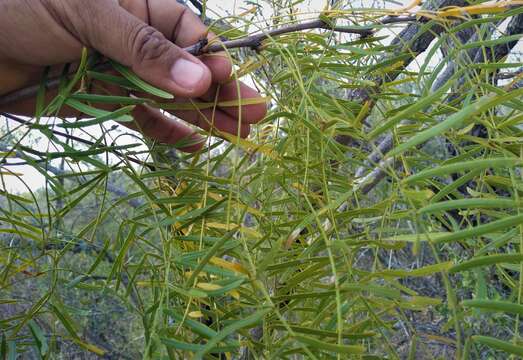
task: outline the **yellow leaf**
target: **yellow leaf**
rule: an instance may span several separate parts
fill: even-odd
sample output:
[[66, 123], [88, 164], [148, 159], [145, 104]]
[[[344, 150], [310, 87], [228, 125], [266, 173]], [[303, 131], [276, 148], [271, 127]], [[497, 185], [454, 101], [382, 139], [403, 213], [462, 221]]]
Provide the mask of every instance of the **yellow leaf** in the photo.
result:
[[408, 277], [414, 277], [429, 276], [441, 272], [448, 271], [454, 264], [452, 261], [430, 265], [416, 269], [411, 270], [397, 269], [392, 269], [375, 272], [370, 275], [373, 277], [401, 277], [399, 278]]
[[365, 101], [360, 111], [356, 117], [355, 123], [358, 125], [362, 124], [361, 123], [369, 113], [369, 110], [372, 104], [372, 101], [368, 100], [369, 101]]
[[399, 14], [406, 12], [421, 4], [421, 0], [414, 0], [408, 5], [404, 7], [397, 9], [393, 9], [394, 13]]
[[16, 155], [14, 151], [10, 151], [12, 152], [0, 152], [0, 157], [7, 158], [7, 157], [12, 158], [16, 157]]
[[279, 156], [275, 150], [271, 146], [267, 145], [256, 144], [248, 140], [240, 138], [238, 136], [223, 132], [219, 132], [219, 135], [230, 142], [240, 147], [247, 152], [252, 153], [259, 152], [271, 158], [271, 159], [278, 160]]
[[[213, 291], [218, 290], [222, 288], [222, 286], [216, 284], [210, 283], [197, 283], [196, 286], [197, 287], [205, 291]], [[240, 295], [238, 291], [233, 289], [227, 292], [229, 294], [238, 301], [240, 299]]]
[[424, 204], [434, 196], [434, 192], [430, 189], [422, 189], [412, 190], [404, 189], [403, 192], [406, 197], [414, 203], [419, 205], [420, 204]]
[[232, 100], [217, 102], [218, 103], [210, 102], [199, 102], [177, 103], [172, 102], [168, 103], [151, 103], [152, 106], [163, 109], [168, 110], [179, 110], [212, 109], [216, 107], [234, 107], [266, 103], [271, 99], [268, 97], [257, 97], [255, 98], [247, 98]]
[[208, 191], [207, 196], [210, 198], [214, 200], [219, 201], [223, 199], [223, 196], [222, 195], [210, 192], [209, 193]]
[[204, 316], [202, 312], [200, 311], [193, 311], [188, 313], [188, 316], [192, 318], [199, 318]]
[[208, 261], [212, 264], [238, 273], [242, 273], [248, 275], [249, 275], [249, 273], [241, 264], [230, 262], [218, 257], [213, 257]]
[[240, 226], [236, 224], [231, 223], [227, 224], [211, 222], [207, 222], [209, 223], [205, 223], [205, 226], [211, 228], [227, 230], [228, 231], [237, 229], [238, 230], [242, 233], [246, 235], [258, 238], [261, 238], [262, 236], [260, 233], [253, 229], [248, 228]]
[[106, 351], [92, 344], [85, 342], [79, 338], [75, 335], [73, 336], [61, 336], [65, 339], [67, 339], [71, 340], [81, 347], [91, 352], [100, 356], [101, 356], [105, 355]]
[[100, 348], [92, 344], [90, 344], [80, 341], [76, 341], [80, 346], [89, 351], [100, 356], [106, 355], [105, 354], [105, 350], [103, 350]]
[[485, 3], [477, 5], [468, 6], [462, 7], [453, 7], [447, 8], [437, 12], [437, 15], [443, 17], [461, 17], [467, 15], [473, 15], [486, 14], [497, 13], [505, 11], [507, 7], [511, 5], [516, 5], [513, 3], [518, 3], [522, 4], [523, 2], [519, 1], [504, 1], [496, 3]]
[[433, 340], [438, 342], [447, 344], [451, 346], [456, 346], [456, 341], [452, 339], [445, 337], [436, 335], [428, 334], [422, 334], [428, 339]]
[[464, 128], [458, 131], [457, 132], [458, 135], [467, 135], [472, 129], [472, 128], [477, 125], [474, 123], [472, 123], [470, 124]]
[[[264, 213], [256, 209], [243, 204], [241, 204], [236, 201], [232, 200], [232, 202], [236, 204], [239, 207], [246, 210], [252, 214], [260, 217], [264, 217]], [[223, 199], [222, 195], [210, 192], [208, 192], [207, 195], [210, 198], [214, 200], [219, 201]]]
[[228, 292], [234, 299], [239, 300], [240, 300], [240, 295], [238, 291], [236, 290], [232, 290]]
[[259, 140], [263, 142], [267, 141], [272, 134], [274, 134], [276, 127], [272, 124], [268, 124], [264, 126], [259, 130], [258, 135]]
[[248, 105], [262, 104], [266, 104], [272, 99], [269, 97], [257, 97], [253, 98], [244, 98], [232, 100], [218, 102], [218, 106], [221, 107], [232, 107]]
[[236, 72], [235, 76], [238, 78], [242, 78], [241, 77], [250, 73], [264, 65], [268, 61], [264, 60], [260, 61], [259, 59], [250, 59], [246, 62], [244, 62]]
[[222, 288], [222, 286], [216, 284], [208, 283], [197, 283], [196, 286], [197, 287], [203, 290], [209, 291], [213, 291], [218, 290]]
[[176, 187], [175, 192], [174, 190], [175, 195], [179, 195], [181, 193], [186, 189], [187, 189], [188, 185], [187, 181], [181, 181]]
[[238, 17], [243, 17], [249, 14], [255, 13], [257, 11], [258, 7], [254, 6], [251, 7], [251, 8], [239, 14]]
[[404, 66], [404, 61], [402, 60], [400, 60], [396, 62], [389, 66], [385, 67], [381, 69], [380, 70], [381, 73], [388, 73], [394, 70], [403, 66]]

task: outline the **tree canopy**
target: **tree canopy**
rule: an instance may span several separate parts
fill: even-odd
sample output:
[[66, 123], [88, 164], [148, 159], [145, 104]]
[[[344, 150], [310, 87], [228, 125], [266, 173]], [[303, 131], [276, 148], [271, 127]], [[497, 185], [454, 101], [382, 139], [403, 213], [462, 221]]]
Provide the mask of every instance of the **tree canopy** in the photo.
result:
[[[33, 119], [2, 112], [0, 144], [0, 358], [226, 359], [404, 359], [443, 358], [472, 359], [517, 358], [523, 356], [523, 219], [522, 208], [523, 180], [523, 68], [520, 37], [523, 32], [523, 3], [517, 0], [499, 1], [431, 0], [401, 6], [386, 2], [327, 1], [325, 6], [309, 12], [305, 1], [243, 1], [229, 15], [216, 2], [191, 0], [187, 5], [198, 13], [218, 39], [199, 42], [185, 50], [206, 57], [224, 49], [235, 64], [231, 77], [248, 81], [265, 95], [260, 99], [182, 103], [161, 98], [165, 92], [146, 83], [125, 67], [86, 50], [79, 65], [67, 65], [59, 78], [44, 76], [41, 83], [0, 97], [0, 108], [35, 95], [38, 99]], [[201, 134], [207, 137], [206, 148], [190, 155], [177, 150], [188, 143], [169, 146], [142, 137], [115, 123], [129, 121], [132, 108], [145, 104], [169, 112], [186, 109], [207, 110], [264, 102], [269, 112], [247, 140], [213, 129]], [[88, 84], [94, 81], [141, 93], [145, 96], [111, 96]], [[17, 168], [36, 170], [44, 179], [40, 188]], [[61, 108], [74, 109], [84, 117], [61, 118]], [[6, 185], [14, 178], [20, 179], [18, 190]], [[56, 88], [59, 95], [48, 101], [45, 94]], [[103, 111], [103, 104], [118, 105], [117, 111]]]

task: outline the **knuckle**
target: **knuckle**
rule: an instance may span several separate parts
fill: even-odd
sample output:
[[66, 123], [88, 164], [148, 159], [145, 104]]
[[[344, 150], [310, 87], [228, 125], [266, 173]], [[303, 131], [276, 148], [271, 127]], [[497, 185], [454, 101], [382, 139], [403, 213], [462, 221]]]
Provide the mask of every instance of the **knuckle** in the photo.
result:
[[[101, 0], [94, 0], [86, 2], [79, 0], [40, 0], [43, 5], [56, 22], [62, 26], [71, 34], [81, 42], [86, 45], [91, 46], [91, 35], [89, 31], [92, 27], [93, 23], [93, 19], [97, 19], [97, 12], [103, 5]], [[82, 16], [78, 16], [78, 14], [82, 14]]]
[[187, 13], [188, 8], [186, 6], [182, 6], [181, 11], [178, 16], [178, 18], [174, 25], [174, 27], [171, 33], [171, 39], [177, 39], [181, 30], [181, 26], [182, 20], [186, 15], [187, 17], [188, 11]]
[[167, 55], [171, 47], [169, 43], [163, 35], [162, 33], [150, 26], [144, 25], [136, 30], [135, 35], [131, 37], [131, 46], [134, 57], [134, 61], [140, 63], [157, 60]]

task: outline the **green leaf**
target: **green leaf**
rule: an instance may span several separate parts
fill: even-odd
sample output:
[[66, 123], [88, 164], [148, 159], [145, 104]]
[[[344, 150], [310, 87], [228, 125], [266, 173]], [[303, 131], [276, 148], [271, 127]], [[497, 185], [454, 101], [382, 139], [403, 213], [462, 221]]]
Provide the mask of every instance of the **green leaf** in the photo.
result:
[[145, 103], [151, 100], [143, 98], [132, 97], [107, 95], [103, 95], [84, 93], [75, 93], [70, 96], [69, 99], [80, 101], [93, 103], [108, 104], [133, 105], [137, 105]]
[[423, 180], [428, 178], [456, 173], [468, 170], [473, 170], [493, 168], [514, 167], [523, 164], [523, 160], [518, 158], [493, 158], [489, 159], [479, 159], [471, 161], [461, 162], [444, 165], [422, 171], [416, 174], [410, 176], [402, 180], [405, 184], [409, 184]]
[[2, 360], [6, 360], [8, 351], [7, 348], [7, 344], [6, 337], [4, 332], [2, 332], [2, 335], [0, 343], [0, 357]]
[[271, 308], [267, 308], [259, 310], [252, 314], [242, 319], [233, 322], [225, 327], [215, 336], [206, 343], [204, 347], [195, 354], [194, 359], [202, 359], [204, 355], [210, 352], [218, 343], [234, 333], [235, 332], [241, 329], [254, 326], [267, 314], [273, 310]]
[[38, 325], [34, 320], [30, 320], [28, 323], [29, 328], [37, 346], [40, 355], [44, 357], [48, 352], [49, 348], [48, 347], [47, 340], [41, 329]]
[[93, 79], [114, 84], [126, 89], [131, 90], [139, 91], [141, 89], [136, 86], [127, 79], [122, 77], [109, 74], [92, 71], [88, 71], [87, 76]]
[[108, 279], [109, 280], [113, 279], [119, 273], [120, 273], [123, 266], [124, 258], [129, 250], [132, 244], [136, 239], [136, 230], [137, 226], [133, 225], [130, 230], [118, 253], [114, 262], [111, 270], [109, 274]]
[[231, 238], [236, 232], [236, 230], [227, 232], [227, 234], [214, 243], [212, 247], [208, 250], [203, 258], [199, 262], [197, 267], [192, 271], [191, 275], [187, 281], [187, 284], [192, 284], [198, 275], [213, 256], [218, 252], [225, 242]]
[[432, 104], [436, 101], [440, 99], [448, 90], [452, 83], [453, 82], [449, 81], [447, 83], [430, 96], [425, 97], [418, 101], [416, 101], [411, 105], [405, 109], [401, 111], [376, 128], [371, 131], [368, 136], [371, 139], [381, 134], [400, 122], [402, 120], [407, 119], [412, 117], [419, 111], [421, 111]]
[[163, 309], [164, 313], [168, 315], [178, 322], [183, 322], [184, 325], [191, 329], [194, 333], [202, 336], [208, 339], [210, 339], [217, 335], [216, 331], [203, 324], [202, 322], [196, 321], [179, 314], [174, 310], [170, 309]]
[[337, 353], [346, 354], [363, 354], [365, 351], [365, 347], [358, 345], [346, 345], [334, 344], [319, 340], [308, 336], [302, 335], [295, 335], [296, 340], [300, 341], [300, 342], [309, 346], [323, 350], [330, 351]]
[[[162, 343], [168, 347], [177, 349], [183, 351], [197, 352], [203, 350], [205, 346], [203, 345], [195, 344], [184, 342], [171, 338], [160, 337]], [[219, 347], [215, 347], [211, 348], [208, 352], [216, 353], [220, 353], [231, 352], [239, 348], [240, 344], [236, 345], [232, 345]]]
[[462, 306], [469, 307], [496, 312], [502, 312], [506, 313], [517, 314], [523, 316], [523, 305], [509, 302], [505, 301], [485, 300], [478, 299], [480, 300], [466, 300], [462, 302]]
[[405, 270], [399, 269], [389, 270], [385, 270], [371, 273], [370, 276], [373, 277], [415, 277], [430, 276], [440, 272], [448, 271], [452, 267], [453, 263], [451, 262], [444, 262], [446, 263], [441, 263], [427, 266], [420, 268], [412, 270]]
[[0, 345], [0, 358], [3, 360], [16, 360], [17, 358], [17, 349], [16, 342], [11, 340], [12, 341], [7, 341], [5, 334], [6, 333], [2, 333], [2, 337]]
[[515, 226], [523, 223], [523, 214], [521, 215], [516, 215], [508, 217], [495, 221], [485, 224], [480, 225], [475, 227], [471, 227], [467, 229], [454, 232], [444, 236], [438, 238], [433, 241], [436, 243], [441, 243], [462, 240], [468, 239], [486, 234], [495, 232], [499, 230], [503, 230], [509, 227]]
[[173, 99], [174, 97], [173, 95], [165, 91], [155, 87], [149, 84], [141, 79], [136, 75], [128, 68], [114, 61], [111, 61], [112, 66], [130, 82], [141, 90], [152, 95], [162, 98], [167, 99]]
[[[359, 284], [345, 284], [339, 288], [341, 293], [362, 292], [368, 292], [371, 294], [387, 298], [401, 298], [401, 294], [399, 290], [393, 289], [389, 287], [375, 285]], [[274, 296], [272, 298], [274, 302], [278, 302], [282, 301], [298, 299], [320, 298], [329, 297], [333, 296], [336, 292], [335, 290], [329, 290], [327, 291], [321, 291], [299, 292], [293, 294]]]
[[472, 259], [461, 263], [456, 265], [449, 269], [449, 273], [455, 273], [464, 271], [472, 269], [478, 267], [482, 267], [494, 264], [503, 263], [519, 263], [523, 261], [523, 254], [500, 254], [496, 255], [493, 255], [478, 257]]
[[78, 339], [77, 330], [72, 319], [70, 317], [63, 306], [57, 306], [54, 304], [50, 304], [51, 309], [59, 321], [60, 321], [71, 337], [76, 338]]
[[490, 47], [495, 46], [500, 44], [504, 44], [510, 42], [515, 41], [517, 42], [523, 35], [523, 34], [514, 34], [516, 35], [504, 36], [503, 36], [497, 39], [490, 40], [472, 41], [460, 46], [463, 50], [468, 49], [479, 47]]
[[55, 304], [50, 304], [51, 310], [62, 324], [67, 331], [73, 341], [78, 345], [88, 351], [96, 354], [102, 357], [105, 353], [105, 351], [94, 345], [84, 342], [78, 335], [76, 327], [73, 321], [63, 306], [58, 306]]
[[507, 353], [520, 356], [523, 356], [523, 346], [517, 345], [504, 341], [492, 337], [484, 336], [472, 336], [472, 340], [477, 343], [488, 346], [494, 349], [506, 352]]
[[472, 199], [463, 199], [441, 202], [425, 206], [417, 211], [421, 214], [430, 213], [455, 209], [467, 209], [474, 208], [472, 209], [493, 208], [512, 208], [517, 207], [518, 203], [516, 201], [509, 199], [489, 199], [476, 198]]
[[422, 131], [407, 141], [392, 149], [385, 157], [388, 158], [398, 155], [438, 135], [451, 128], [455, 128], [461, 126], [463, 123], [479, 113], [486, 110], [485, 108], [493, 106], [493, 100], [497, 98], [493, 93], [482, 97], [474, 103], [463, 108], [459, 111], [440, 123], [426, 130]]
[[7, 360], [16, 360], [18, 356], [17, 353], [17, 346], [15, 341], [8, 341], [8, 349]]
[[79, 121], [71, 123], [65, 123], [59, 124], [60, 127], [67, 128], [77, 128], [94, 125], [100, 124], [107, 121], [112, 120], [120, 122], [131, 122], [134, 120], [132, 116], [126, 115], [133, 110], [135, 106], [131, 105], [121, 108], [112, 112], [109, 112], [102, 110], [97, 109], [77, 101], [73, 99], [68, 99], [66, 102], [67, 105], [85, 114], [96, 117], [93, 120]]
[[[287, 326], [294, 332], [299, 333], [314, 335], [321, 337], [337, 338], [340, 335], [335, 331], [331, 331], [312, 328], [303, 326], [295, 325], [288, 324], [286, 327], [283, 323], [273, 323], [270, 327], [281, 330], [287, 330]], [[374, 332], [356, 333], [347, 333], [342, 333], [342, 338], [349, 339], [362, 339], [372, 337], [378, 335]]]

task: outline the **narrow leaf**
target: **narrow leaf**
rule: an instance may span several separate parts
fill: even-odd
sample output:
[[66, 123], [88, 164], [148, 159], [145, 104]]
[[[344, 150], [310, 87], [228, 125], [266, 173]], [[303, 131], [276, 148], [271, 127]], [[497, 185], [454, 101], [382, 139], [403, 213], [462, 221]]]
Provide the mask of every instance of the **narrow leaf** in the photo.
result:
[[130, 82], [139, 88], [143, 91], [155, 96], [166, 99], [173, 99], [174, 97], [173, 95], [165, 91], [155, 87], [149, 84], [140, 78], [136, 75], [128, 68], [112, 60], [111, 63], [116, 70], [121, 74]]

